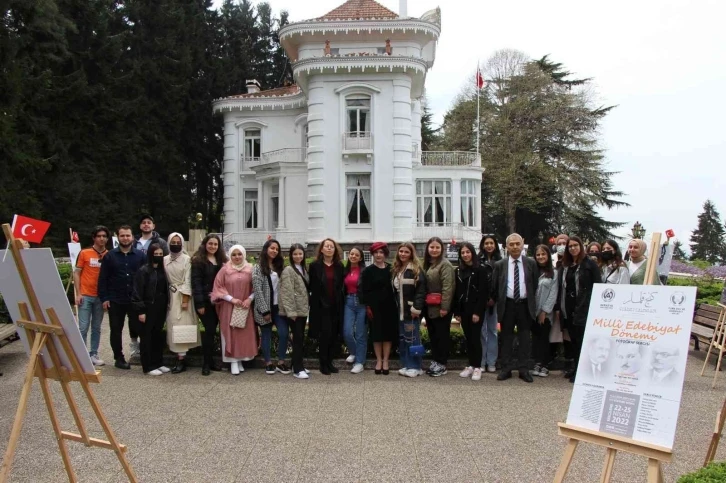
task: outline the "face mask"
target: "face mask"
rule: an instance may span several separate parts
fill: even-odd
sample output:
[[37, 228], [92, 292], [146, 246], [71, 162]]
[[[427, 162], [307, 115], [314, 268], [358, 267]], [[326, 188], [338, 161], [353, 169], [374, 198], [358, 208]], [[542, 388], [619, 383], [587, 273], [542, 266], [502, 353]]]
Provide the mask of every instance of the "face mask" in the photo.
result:
[[558, 255], [561, 256], [565, 253], [566, 246], [564, 245], [558, 245], [556, 249]]
[[170, 252], [175, 253], [180, 253], [182, 250], [182, 246], [180, 245], [170, 245], [169, 248]]
[[153, 263], [158, 264], [162, 264], [163, 262], [163, 256], [153, 256]]
[[614, 252], [608, 251], [606, 251], [601, 253], [601, 259], [606, 262], [608, 262], [614, 259], [615, 255]]
[[594, 259], [599, 259], [601, 255], [600, 253], [590, 253], [589, 256]]

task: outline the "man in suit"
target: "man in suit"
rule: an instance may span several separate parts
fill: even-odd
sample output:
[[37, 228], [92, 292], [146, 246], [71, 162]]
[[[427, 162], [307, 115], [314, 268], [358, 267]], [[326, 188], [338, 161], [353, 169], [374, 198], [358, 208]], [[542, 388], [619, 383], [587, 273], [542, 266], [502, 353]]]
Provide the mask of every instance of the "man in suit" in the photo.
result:
[[587, 352], [588, 356], [586, 360], [582, 357], [578, 370], [578, 374], [582, 374], [583, 378], [595, 382], [604, 382], [608, 374], [609, 376], [608, 364], [611, 348], [611, 339], [604, 337], [593, 337], [587, 345]]
[[677, 346], [657, 345], [653, 347], [651, 355], [651, 362], [650, 379], [652, 384], [665, 385], [669, 385], [674, 384], [680, 381], [681, 375], [675, 368], [679, 358], [680, 350]]
[[495, 294], [497, 298], [497, 312], [501, 326], [502, 347], [501, 352], [502, 365], [497, 380], [505, 380], [512, 377], [512, 350], [515, 326], [516, 327], [519, 346], [518, 355], [519, 377], [526, 382], [531, 383], [533, 379], [528, 370], [528, 365], [531, 354], [531, 327], [536, 316], [536, 293], [539, 276], [539, 272], [536, 262], [531, 258], [526, 257], [523, 253], [524, 244], [523, 239], [519, 234], [513, 233], [506, 240], [507, 257], [495, 263], [493, 278], [495, 286]]

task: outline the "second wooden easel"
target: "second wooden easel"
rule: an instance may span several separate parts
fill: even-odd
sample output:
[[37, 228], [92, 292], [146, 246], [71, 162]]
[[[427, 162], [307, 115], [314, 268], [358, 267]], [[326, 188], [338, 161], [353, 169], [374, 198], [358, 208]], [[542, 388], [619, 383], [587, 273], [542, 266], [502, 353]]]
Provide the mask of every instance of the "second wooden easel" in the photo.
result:
[[[138, 482], [126, 455], [127, 447], [118, 442], [90, 386], [91, 382], [100, 382], [100, 372], [85, 373], [66, 336], [65, 331], [54, 309], [49, 307], [44, 313], [38, 297], [31, 283], [28, 272], [21, 255], [22, 245], [19, 240], [14, 239], [9, 224], [4, 224], [3, 229], [33, 315], [32, 318], [27, 303], [18, 303], [21, 318], [15, 322], [19, 330], [24, 330], [30, 347], [30, 356], [14, 422], [0, 471], [0, 483], [6, 483], [9, 477], [27, 409], [28, 402], [34, 378], [38, 379], [68, 478], [70, 482], [77, 482], [78, 479], [72, 466], [66, 443], [69, 440], [83, 443], [86, 447], [97, 447], [114, 450], [130, 482]], [[70, 381], [79, 382], [107, 438], [103, 440], [90, 437], [78, 406], [71, 391]], [[60, 384], [77, 427], [79, 434], [62, 430], [50, 390], [49, 380], [57, 380]], [[62, 364], [58, 349], [52, 340], [54, 335], [72, 366], [71, 371]], [[47, 353], [52, 362], [51, 367], [46, 367], [42, 357], [42, 353]]]

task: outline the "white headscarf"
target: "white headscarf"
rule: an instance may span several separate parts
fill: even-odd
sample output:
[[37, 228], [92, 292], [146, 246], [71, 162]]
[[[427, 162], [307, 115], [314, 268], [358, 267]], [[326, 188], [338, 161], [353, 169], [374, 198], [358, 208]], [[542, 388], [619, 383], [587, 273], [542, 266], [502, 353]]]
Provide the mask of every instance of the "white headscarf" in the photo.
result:
[[[238, 244], [231, 246], [228, 252], [229, 254], [229, 265], [237, 271], [241, 271], [249, 264], [246, 259], [246, 251], [244, 247]], [[232, 261], [231, 257], [234, 250], [239, 250], [242, 255], [242, 265], [235, 265]]]
[[179, 233], [178, 232], [174, 232], [169, 235], [167, 242], [171, 246], [171, 242], [174, 237], [179, 237], [181, 241], [182, 247], [182, 251], [178, 253], [172, 253], [170, 250], [170, 257], [172, 261], [175, 260], [181, 255], [186, 253], [184, 246], [185, 241], [183, 236]]

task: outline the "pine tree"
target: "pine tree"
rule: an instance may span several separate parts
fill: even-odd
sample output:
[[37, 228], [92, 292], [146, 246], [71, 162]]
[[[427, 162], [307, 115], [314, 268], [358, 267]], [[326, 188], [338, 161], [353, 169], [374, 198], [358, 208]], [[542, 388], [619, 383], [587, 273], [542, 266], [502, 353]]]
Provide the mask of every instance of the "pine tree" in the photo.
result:
[[432, 119], [433, 114], [424, 99], [423, 106], [423, 110], [421, 118], [421, 151], [430, 151], [435, 149], [438, 145], [440, 141], [440, 132], [441, 128], [434, 128]]
[[726, 231], [721, 221], [720, 216], [715, 206], [709, 199], [703, 205], [703, 211], [698, 217], [698, 225], [696, 230], [694, 230], [690, 239], [691, 257], [693, 259], [705, 260], [712, 264], [726, 261]]
[[675, 240], [674, 244], [673, 255], [673, 260], [683, 261], [687, 261], [688, 257], [683, 248], [683, 243], [679, 240]]

